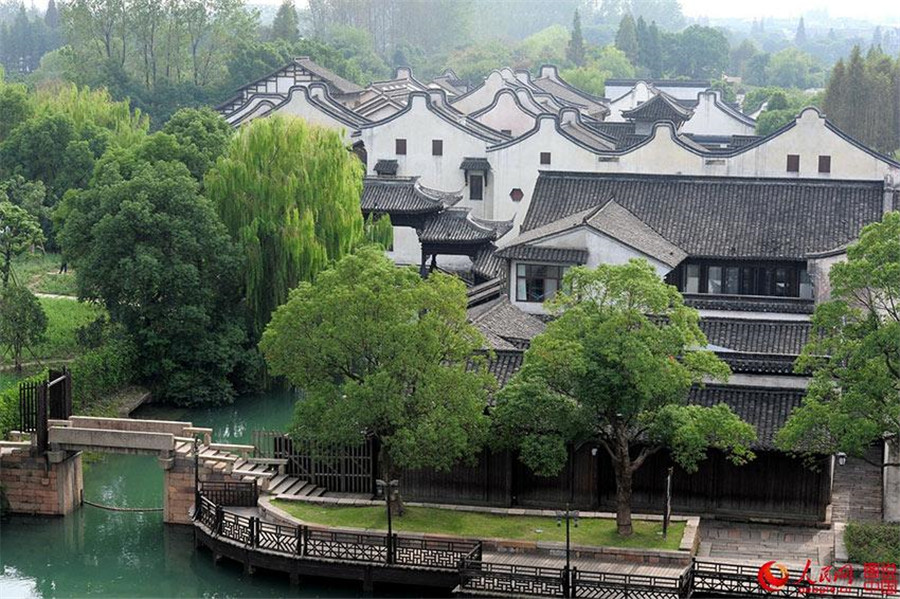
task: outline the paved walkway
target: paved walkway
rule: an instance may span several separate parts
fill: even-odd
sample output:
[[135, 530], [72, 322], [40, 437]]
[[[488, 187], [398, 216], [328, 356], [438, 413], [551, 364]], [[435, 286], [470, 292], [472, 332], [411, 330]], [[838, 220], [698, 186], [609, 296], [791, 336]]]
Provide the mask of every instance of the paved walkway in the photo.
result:
[[863, 520], [880, 521], [882, 516], [882, 468], [876, 465], [882, 462], [882, 448], [872, 447], [865, 456], [868, 462], [858, 458], [848, 457], [845, 466], [835, 465], [832, 496], [832, 522], [843, 522]]
[[710, 520], [702, 520], [700, 528], [700, 549], [697, 557], [750, 564], [763, 563], [770, 560], [775, 560], [790, 565], [797, 564], [803, 566], [808, 558], [815, 564], [830, 564], [833, 557], [833, 535], [831, 530], [808, 527], [731, 522]]

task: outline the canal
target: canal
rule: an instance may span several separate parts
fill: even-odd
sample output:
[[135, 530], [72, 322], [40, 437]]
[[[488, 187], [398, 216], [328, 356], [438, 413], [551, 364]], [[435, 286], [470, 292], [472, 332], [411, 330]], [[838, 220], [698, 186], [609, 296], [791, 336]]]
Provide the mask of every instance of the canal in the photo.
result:
[[[85, 506], [66, 518], [41, 518], [14, 516], [0, 522], [0, 595], [3, 599], [67, 597], [202, 597], [206, 598], [283, 597], [349, 597], [364, 596], [359, 585], [323, 580], [304, 580], [300, 587], [291, 587], [285, 575], [260, 573], [246, 576], [240, 566], [223, 561], [215, 565], [209, 552], [194, 550], [191, 528], [164, 526], [161, 512], [125, 513]], [[295, 395], [283, 391], [239, 398], [233, 405], [215, 408], [185, 409], [145, 405], [132, 415], [137, 418], [185, 420], [213, 428], [216, 442], [249, 443], [253, 429], [284, 430], [291, 418]], [[163, 473], [154, 456], [108, 455], [87, 463], [84, 475], [85, 498], [97, 503], [119, 507], [162, 507]], [[375, 589], [395, 597], [403, 589]]]

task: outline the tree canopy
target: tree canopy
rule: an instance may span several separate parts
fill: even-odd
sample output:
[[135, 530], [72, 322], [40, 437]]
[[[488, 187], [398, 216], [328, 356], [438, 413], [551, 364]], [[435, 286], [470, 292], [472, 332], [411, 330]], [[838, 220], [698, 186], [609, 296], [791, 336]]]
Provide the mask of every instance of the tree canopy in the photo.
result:
[[252, 121], [232, 139], [224, 155], [208, 173], [205, 180], [206, 195], [213, 201], [227, 229], [247, 258], [243, 273], [243, 285], [256, 339], [266, 325], [273, 310], [287, 300], [288, 292], [302, 281], [309, 281], [330, 262], [346, 255], [363, 239], [364, 225], [360, 209], [363, 168], [357, 157], [346, 149], [339, 132], [310, 124], [296, 118], [275, 116]]
[[387, 480], [396, 477], [398, 467], [447, 469], [459, 460], [473, 457], [481, 446], [487, 426], [486, 401], [493, 380], [476, 354], [484, 340], [467, 321], [465, 287], [458, 278], [434, 272], [424, 281], [414, 269], [396, 267], [378, 247], [367, 246], [320, 273], [314, 283], [302, 282], [291, 292], [289, 300], [276, 310], [259, 344], [272, 373], [284, 376], [305, 393], [297, 405], [291, 433], [297, 438], [331, 444], [359, 444], [370, 434], [380, 442], [381, 476]]
[[811, 455], [830, 454], [840, 451], [861, 456], [871, 444], [880, 441], [885, 434], [900, 434], [900, 211], [885, 214], [882, 222], [869, 225], [863, 229], [858, 242], [847, 248], [847, 261], [834, 264], [829, 274], [831, 299], [817, 306], [813, 318], [814, 334], [795, 365], [798, 372], [812, 372], [812, 379], [801, 407], [795, 410], [776, 440], [783, 449]]
[[498, 442], [519, 449], [521, 460], [539, 475], [557, 475], [566, 464], [568, 442], [595, 441], [610, 455], [616, 477], [618, 530], [621, 535], [631, 535], [631, 487], [633, 474], [651, 454], [667, 447], [675, 461], [688, 471], [694, 471], [710, 447], [725, 451], [735, 463], [742, 463], [754, 457], [748, 446], [756, 437], [752, 426], [740, 420], [724, 403], [711, 408], [687, 405], [689, 389], [706, 377], [727, 378], [728, 367], [704, 347], [707, 341], [698, 325], [698, 312], [685, 306], [678, 291], [662, 281], [650, 264], [643, 260], [633, 260], [621, 266], [603, 264], [592, 270], [580, 266], [567, 271], [561, 291], [546, 305], [556, 317], [526, 351], [523, 367], [499, 394], [493, 416]]
[[[76, 277], [80, 299], [102, 303], [114, 324], [121, 325], [134, 343], [139, 356], [139, 378], [163, 400], [186, 405], [229, 402], [235, 393], [228, 378], [239, 360], [245, 335], [238, 280], [242, 261], [211, 203], [198, 193], [198, 185], [184, 164], [174, 160], [154, 159], [152, 151], [142, 153], [142, 146], [110, 152], [99, 162], [90, 188], [65, 196], [66, 219], [60, 238], [67, 257], [78, 268]], [[173, 139], [162, 133], [152, 136], [145, 144]]]
[[11, 356], [17, 373], [22, 371], [22, 357], [25, 350], [42, 339], [47, 328], [47, 317], [37, 297], [23, 285], [13, 284], [0, 287], [0, 346]]
[[37, 218], [22, 207], [13, 204], [7, 200], [6, 191], [0, 187], [0, 275], [4, 287], [8, 286], [10, 280], [12, 259], [21, 254], [33, 246], [41, 244], [44, 240], [44, 236]]

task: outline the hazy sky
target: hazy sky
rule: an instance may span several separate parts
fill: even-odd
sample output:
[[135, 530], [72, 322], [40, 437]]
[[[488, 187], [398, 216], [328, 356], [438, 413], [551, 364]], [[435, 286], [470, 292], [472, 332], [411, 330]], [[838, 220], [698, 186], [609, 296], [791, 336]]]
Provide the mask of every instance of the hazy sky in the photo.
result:
[[683, 11], [689, 17], [709, 16], [714, 18], [721, 17], [743, 17], [750, 18], [761, 16], [794, 17], [811, 10], [826, 9], [832, 17], [852, 17], [865, 19], [877, 22], [888, 20], [895, 21], [900, 15], [900, 2], [893, 0], [755, 0], [748, 1], [736, 0], [681, 0]]

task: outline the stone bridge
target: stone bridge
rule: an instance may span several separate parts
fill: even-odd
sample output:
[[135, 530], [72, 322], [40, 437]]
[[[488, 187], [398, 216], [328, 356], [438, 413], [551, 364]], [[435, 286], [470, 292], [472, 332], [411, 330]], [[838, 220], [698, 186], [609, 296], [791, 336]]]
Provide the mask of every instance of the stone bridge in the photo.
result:
[[194, 502], [195, 474], [200, 481], [256, 480], [264, 490], [282, 465], [276, 460], [258, 460], [252, 457], [253, 445], [217, 444], [211, 442], [212, 429], [195, 427], [189, 422], [72, 416], [65, 420], [50, 420], [48, 428], [48, 448], [46, 452], [39, 451], [33, 439], [22, 440], [25, 435], [13, 433], [14, 441], [0, 441], [0, 481], [12, 512], [48, 515], [66, 515], [81, 504], [83, 490], [81, 452], [88, 451], [115, 453], [156, 455], [164, 472], [164, 520], [168, 523], [190, 524], [190, 509]]

